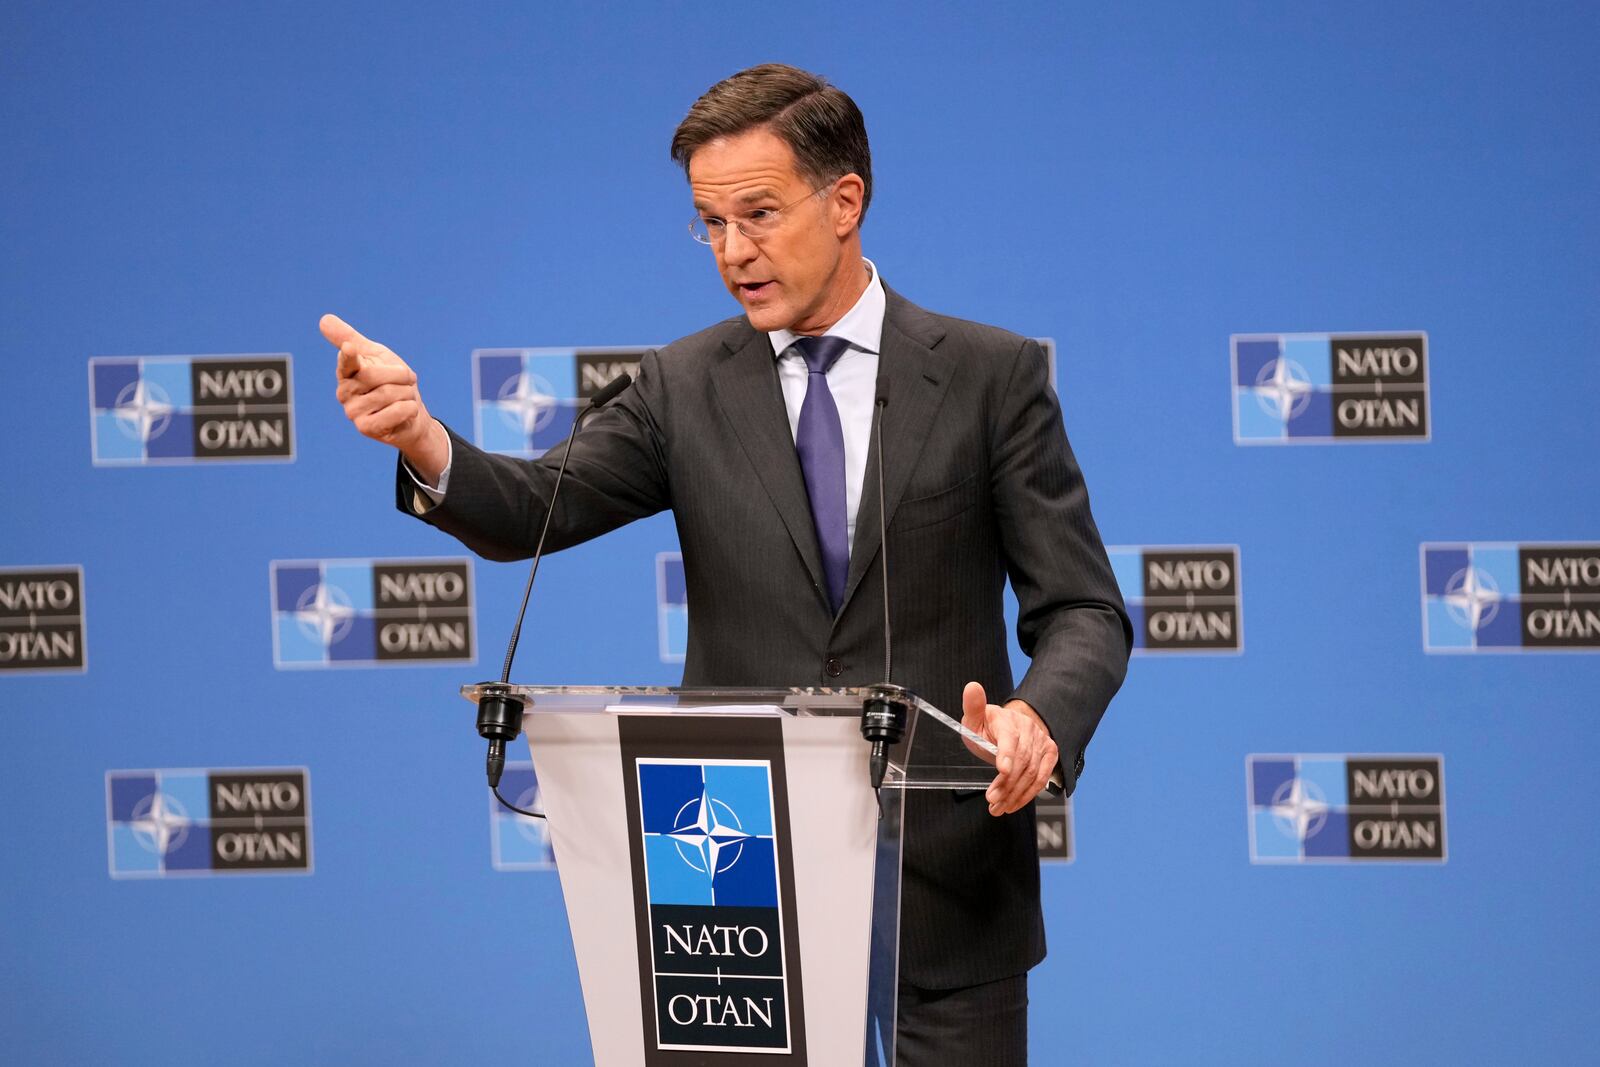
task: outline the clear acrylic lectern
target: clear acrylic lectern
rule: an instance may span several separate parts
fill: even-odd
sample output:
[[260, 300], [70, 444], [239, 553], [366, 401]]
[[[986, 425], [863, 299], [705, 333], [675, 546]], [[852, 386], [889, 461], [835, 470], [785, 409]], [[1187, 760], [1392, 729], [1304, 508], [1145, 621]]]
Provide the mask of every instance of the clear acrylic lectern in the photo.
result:
[[[995, 749], [946, 714], [895, 686], [825, 689], [711, 689], [506, 686], [471, 685], [461, 690], [474, 703], [491, 691], [519, 699], [568, 912], [597, 1067], [672, 1067], [695, 1064], [893, 1065], [903, 790], [912, 788], [983, 789], [996, 773], [977, 753]], [[868, 784], [869, 746], [861, 731], [864, 704], [889, 694], [904, 713], [904, 736], [890, 747], [881, 791]]]

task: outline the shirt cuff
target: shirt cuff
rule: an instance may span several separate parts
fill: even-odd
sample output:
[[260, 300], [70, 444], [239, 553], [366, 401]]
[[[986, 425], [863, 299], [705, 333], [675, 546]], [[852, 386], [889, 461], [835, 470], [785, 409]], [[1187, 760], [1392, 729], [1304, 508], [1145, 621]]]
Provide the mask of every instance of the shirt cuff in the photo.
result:
[[401, 465], [414, 483], [412, 504], [414, 513], [421, 515], [442, 503], [446, 495], [453, 459], [453, 444], [447, 436], [447, 461], [439, 477], [437, 486], [431, 486], [424, 482], [412, 466], [402, 456]]

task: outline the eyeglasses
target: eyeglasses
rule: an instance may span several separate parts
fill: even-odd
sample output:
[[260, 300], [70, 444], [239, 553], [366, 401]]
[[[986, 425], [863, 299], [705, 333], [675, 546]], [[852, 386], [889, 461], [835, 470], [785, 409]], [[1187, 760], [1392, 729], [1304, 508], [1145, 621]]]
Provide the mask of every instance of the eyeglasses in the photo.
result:
[[784, 212], [823, 192], [831, 190], [836, 182], [830, 182], [779, 208], [769, 209], [756, 209], [728, 219], [698, 216], [689, 223], [689, 231], [694, 240], [704, 245], [719, 246], [725, 243], [729, 226], [735, 227], [743, 236], [752, 241], [759, 241], [769, 236], [778, 229], [782, 222]]

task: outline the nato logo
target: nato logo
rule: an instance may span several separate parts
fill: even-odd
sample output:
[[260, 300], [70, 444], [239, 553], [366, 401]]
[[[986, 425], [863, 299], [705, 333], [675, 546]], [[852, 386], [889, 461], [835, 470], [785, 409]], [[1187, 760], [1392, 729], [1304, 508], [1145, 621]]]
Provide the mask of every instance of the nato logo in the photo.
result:
[[93, 461], [96, 466], [156, 465], [222, 461], [294, 459], [291, 358], [288, 354], [178, 357], [99, 357], [89, 360]]
[[650, 931], [656, 1045], [662, 1050], [790, 1052], [791, 1038], [771, 764], [763, 760], [685, 760], [642, 757], [636, 761], [640, 825]]
[[308, 773], [304, 768], [112, 771], [106, 774], [108, 852], [111, 877], [120, 879], [248, 873], [311, 873], [312, 865]]
[[[547, 821], [515, 813], [502, 806], [491, 793], [489, 797], [492, 861], [493, 869], [500, 871], [552, 870], [556, 867]], [[533, 764], [529, 761], [508, 761], [503, 772], [501, 791], [515, 806], [532, 811], [543, 811], [543, 805]]]
[[1424, 646], [1428, 653], [1551, 651], [1593, 651], [1600, 648], [1600, 544], [1503, 543], [1425, 544], [1421, 545]]
[[1255, 864], [1334, 863], [1407, 860], [1444, 862], [1446, 857], [1442, 757], [1435, 755], [1251, 755], [1246, 759], [1251, 859]]
[[0, 568], [0, 672], [15, 674], [40, 672], [81, 673], [86, 669], [85, 625], [82, 594], [83, 578], [81, 565], [31, 568]]
[[638, 364], [648, 347], [480, 349], [472, 352], [475, 442], [485, 450], [523, 458], [537, 458], [566, 439], [579, 409], [622, 372], [637, 377]]
[[391, 665], [409, 663], [468, 663], [476, 660], [470, 558], [409, 560], [323, 560], [271, 561], [270, 569], [275, 667], [282, 669]]
[[1390, 440], [1428, 441], [1430, 433], [1426, 333], [1300, 334], [1234, 335], [1232, 339], [1234, 436], [1236, 444], [1284, 444]]
[[1064, 796], [1051, 796], [1048, 792], [1039, 794], [1034, 801], [1036, 820], [1036, 839], [1040, 863], [1071, 863], [1074, 858], [1074, 829], [1072, 799]]
[[659, 656], [662, 663], [681, 664], [686, 660], [688, 629], [688, 609], [683, 562], [681, 552], [663, 552], [656, 555], [656, 577]]
[[1238, 546], [1125, 546], [1106, 549], [1134, 626], [1134, 654], [1199, 653], [1229, 654], [1242, 652], [1242, 625]]

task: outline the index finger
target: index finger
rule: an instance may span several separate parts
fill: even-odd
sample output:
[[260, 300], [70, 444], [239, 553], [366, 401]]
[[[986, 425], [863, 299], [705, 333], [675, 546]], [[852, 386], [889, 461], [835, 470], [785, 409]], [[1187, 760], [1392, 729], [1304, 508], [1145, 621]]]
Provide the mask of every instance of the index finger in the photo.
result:
[[325, 338], [336, 347], [341, 347], [348, 341], [364, 342], [368, 340], [360, 332], [336, 315], [330, 313], [323, 315], [319, 321], [319, 328]]

